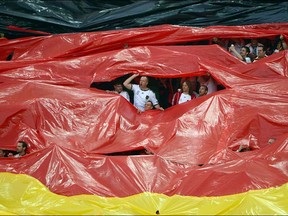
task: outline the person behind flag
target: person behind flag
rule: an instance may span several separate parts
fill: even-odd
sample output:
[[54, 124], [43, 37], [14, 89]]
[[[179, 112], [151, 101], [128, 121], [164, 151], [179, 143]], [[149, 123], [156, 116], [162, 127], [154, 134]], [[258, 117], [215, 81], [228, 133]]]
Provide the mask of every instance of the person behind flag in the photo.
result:
[[141, 111], [144, 111], [146, 102], [150, 100], [155, 108], [160, 110], [164, 110], [159, 104], [154, 92], [150, 89], [148, 87], [149, 80], [147, 76], [142, 76], [140, 79], [139, 84], [131, 84], [131, 81], [135, 78], [139, 76], [139, 74], [134, 74], [124, 81], [123, 85], [128, 89], [133, 91], [134, 93], [134, 106]]
[[105, 90], [107, 91], [105, 92], [109, 92], [119, 94], [125, 98], [126, 100], [130, 102], [130, 97], [127, 91], [123, 90], [123, 86], [121, 82], [117, 81], [115, 81], [113, 87], [114, 87], [114, 91]]
[[206, 95], [207, 95], [208, 91], [208, 87], [205, 85], [201, 85], [199, 89], [199, 97]]
[[26, 155], [27, 151], [28, 145], [26, 142], [22, 141], [18, 141], [17, 145], [16, 150], [17, 153], [14, 155], [11, 153], [8, 154], [8, 157], [13, 157], [18, 158], [22, 156]]
[[177, 90], [179, 91], [175, 93], [172, 100], [172, 105], [180, 104], [191, 100], [192, 99], [196, 98], [196, 97], [193, 92], [193, 90], [191, 84], [189, 80], [185, 80], [182, 84], [182, 88]]

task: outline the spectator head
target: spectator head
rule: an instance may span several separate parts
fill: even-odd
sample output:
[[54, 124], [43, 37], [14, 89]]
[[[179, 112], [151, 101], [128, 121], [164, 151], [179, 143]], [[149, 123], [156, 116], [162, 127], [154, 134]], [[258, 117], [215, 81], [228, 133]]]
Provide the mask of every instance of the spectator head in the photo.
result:
[[18, 141], [17, 146], [17, 150], [16, 148], [17, 153], [24, 153], [25, 155], [28, 145], [26, 142], [22, 141]]
[[154, 107], [151, 101], [149, 99], [147, 102], [146, 100], [145, 107], [145, 111], [150, 110], [152, 110]]
[[268, 144], [271, 144], [275, 142], [276, 140], [276, 138], [271, 138], [268, 140]]
[[190, 95], [194, 94], [193, 93], [193, 90], [191, 82], [188, 80], [184, 80], [186, 81], [183, 81], [181, 90], [183, 91], [181, 92], [188, 93]]
[[198, 77], [198, 81], [200, 84], [204, 84], [208, 82], [210, 78], [210, 76], [208, 75], [202, 75], [204, 76], [200, 76]]
[[208, 91], [208, 87], [205, 85], [201, 85], [199, 89], [199, 97], [202, 96], [207, 95]]
[[141, 89], [143, 89], [147, 88], [149, 81], [148, 77], [147, 76], [143, 76], [140, 78], [139, 85]]
[[4, 152], [1, 148], [0, 151], [0, 158], [5, 156]]
[[231, 38], [232, 43], [239, 44], [241, 43], [241, 39], [239, 38]]
[[219, 38], [217, 37], [213, 37], [212, 40], [212, 44], [219, 44]]
[[121, 93], [123, 91], [123, 87], [122, 83], [118, 82], [115, 82], [114, 85], [114, 90], [119, 93]]
[[245, 58], [246, 57], [248, 57], [246, 56], [250, 53], [250, 49], [248, 47], [244, 46], [242, 46], [240, 53], [241, 56]]
[[251, 46], [253, 47], [257, 47], [258, 45], [258, 40], [256, 39], [251, 39]]
[[265, 57], [266, 52], [266, 48], [262, 45], [260, 45], [257, 47], [258, 57], [258, 58], [262, 58]]
[[184, 78], [185, 77], [182, 78], [180, 84], [181, 84], [181, 88], [183, 83], [183, 82], [187, 80], [189, 80], [190, 83], [193, 91], [196, 91], [197, 87], [197, 77], [195, 76], [191, 77], [186, 78], [188, 77]]

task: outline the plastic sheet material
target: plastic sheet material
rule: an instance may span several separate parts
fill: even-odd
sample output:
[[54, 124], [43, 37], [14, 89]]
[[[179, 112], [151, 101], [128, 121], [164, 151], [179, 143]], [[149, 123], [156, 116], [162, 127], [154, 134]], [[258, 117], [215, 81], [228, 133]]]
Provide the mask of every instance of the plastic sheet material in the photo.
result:
[[163, 24], [169, 24], [187, 26], [195, 26], [200, 27], [216, 25], [249, 25], [254, 24], [288, 22], [287, 10], [288, 2], [278, 0], [262, 2], [254, 0], [249, 2], [228, 0], [222, 1], [205, 0], [197, 1], [191, 0], [181, 1], [155, 0], [133, 1], [119, 1], [114, 0], [109, 2], [100, 0], [96, 1], [83, 0], [79, 1], [42, 1], [32, 0], [28, 1], [10, 0], [1, 1], [0, 14], [0, 32], [4, 33], [9, 38], [13, 38], [36, 35], [43, 35], [43, 32], [56, 33], [65, 33], [91, 31], [108, 30], [153, 26]]
[[[125, 197], [148, 192], [171, 196], [175, 195], [207, 197], [230, 195], [277, 187], [287, 183], [288, 108], [287, 51], [280, 52], [248, 65], [238, 60], [226, 51], [216, 45], [196, 46], [176, 46], [176, 44], [198, 39], [206, 39], [216, 32], [236, 37], [255, 37], [260, 31], [266, 36], [275, 36], [281, 32], [287, 39], [287, 24], [269, 24], [261, 26], [239, 27], [219, 27], [200, 29], [175, 26], [161, 26], [153, 28], [94, 33], [70, 34], [11, 40], [1, 42], [2, 53], [6, 53], [14, 47], [14, 56], [11, 61], [0, 61], [0, 129], [1, 149], [14, 149], [18, 140], [26, 140], [30, 145], [29, 154], [19, 159], [9, 158], [0, 158], [0, 172], [6, 172], [30, 175], [38, 180], [54, 193], [66, 196], [90, 194], [106, 197]], [[88, 88], [92, 82], [111, 81], [129, 73], [138, 73], [160, 78], [198, 76], [208, 73], [217, 81], [226, 87], [225, 89], [161, 111], [153, 110], [139, 114], [133, 105], [120, 96], [100, 90]], [[151, 151], [154, 155], [124, 155], [112, 156], [113, 153], [145, 149]], [[254, 150], [247, 152], [236, 152], [232, 150], [240, 145], [250, 146]], [[266, 143], [271, 136], [278, 139], [271, 145]], [[287, 189], [281, 194], [283, 203]], [[129, 44], [128, 48], [123, 47], [124, 42]]]
[[[288, 213], [287, 201], [288, 189], [286, 184], [281, 187], [251, 191], [245, 193], [219, 197], [188, 197], [176, 195], [169, 197], [162, 194], [149, 193], [147, 192], [124, 198], [105, 198], [93, 195], [83, 195], [67, 197], [51, 193], [47, 188], [35, 179], [24, 175], [19, 175], [4, 173], [0, 173], [0, 183], [3, 187], [0, 196], [1, 207], [0, 208], [0, 213], [6, 215], [10, 214], [33, 215], [55, 215], [114, 215], [175, 215], [284, 215]], [[8, 208], [8, 206], [13, 206], [13, 208]]]
[[[208, 71], [214, 76], [216, 80], [227, 86], [236, 84], [242, 76], [237, 79], [230, 80], [226, 73], [242, 73], [254, 80], [251, 76], [259, 78], [273, 78], [278, 75], [287, 77], [287, 52], [280, 52], [253, 64], [246, 64], [239, 60], [217, 45], [211, 46], [189, 46], [190, 42], [210, 40], [214, 37], [229, 38], [243, 38], [247, 39], [263, 37], [272, 39], [281, 34], [288, 40], [288, 23], [281, 24], [266, 24], [255, 26], [246, 26], [194, 28], [165, 25], [161, 26], [129, 30], [85, 33], [56, 35], [8, 40], [0, 40], [1, 53], [0, 60], [0, 82], [17, 79], [26, 80], [38, 80], [56, 84], [88, 87], [93, 82], [99, 82], [110, 81], [130, 72], [138, 72], [156, 77], [169, 77], [199, 75]], [[11, 61], [5, 61], [11, 53]]]

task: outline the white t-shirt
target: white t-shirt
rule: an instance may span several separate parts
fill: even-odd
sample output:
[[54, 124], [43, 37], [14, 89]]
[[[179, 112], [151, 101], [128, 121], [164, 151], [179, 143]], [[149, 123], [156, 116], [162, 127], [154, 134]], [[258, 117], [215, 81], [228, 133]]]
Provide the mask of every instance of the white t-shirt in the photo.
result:
[[129, 95], [127, 91], [123, 91], [119, 93], [120, 95], [124, 97], [127, 101], [130, 101], [130, 99]]
[[18, 154], [14, 155], [14, 158], [19, 158], [20, 156], [19, 152]]
[[144, 90], [140, 90], [142, 89], [138, 86], [140, 85], [132, 84], [132, 88], [131, 89], [134, 93], [134, 104], [139, 110], [144, 111], [145, 109], [145, 104], [147, 101], [151, 101], [154, 106], [158, 104], [158, 100], [156, 98], [155, 93], [151, 90], [150, 89]]
[[191, 100], [191, 95], [183, 93], [182, 93], [179, 100], [178, 104], [180, 104]]
[[252, 62], [250, 57], [245, 57], [245, 58], [244, 62], [249, 63], [251, 63]]

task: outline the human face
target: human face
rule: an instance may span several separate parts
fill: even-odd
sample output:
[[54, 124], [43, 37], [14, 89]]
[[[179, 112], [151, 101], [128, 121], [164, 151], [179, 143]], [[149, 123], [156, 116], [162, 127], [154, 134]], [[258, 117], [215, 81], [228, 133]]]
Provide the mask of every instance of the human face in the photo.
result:
[[144, 76], [140, 78], [139, 84], [140, 88], [145, 88], [143, 89], [147, 88], [148, 82], [148, 78]]
[[145, 111], [153, 109], [153, 106], [151, 101], [147, 101], [145, 104]]
[[247, 52], [245, 48], [241, 48], [240, 54], [242, 57], [246, 57], [247, 56]]
[[252, 47], [256, 47], [258, 44], [258, 43], [257, 39], [252, 39], [251, 42]]
[[200, 86], [199, 91], [199, 96], [202, 96], [207, 94], [207, 91], [205, 87], [204, 86]]
[[265, 57], [265, 50], [264, 52], [263, 47], [258, 47], [257, 49], [258, 53], [258, 57], [261, 58]]
[[183, 82], [182, 87], [182, 91], [185, 93], [189, 93], [189, 87], [186, 82]]
[[17, 143], [17, 150], [15, 150], [19, 153], [24, 151], [24, 149], [22, 143]]
[[213, 37], [212, 42], [216, 44], [220, 43], [219, 42], [219, 39], [217, 37]]
[[118, 84], [114, 85], [114, 90], [119, 93], [121, 93], [123, 90], [123, 86], [121, 84]]

